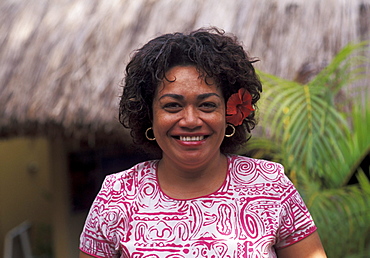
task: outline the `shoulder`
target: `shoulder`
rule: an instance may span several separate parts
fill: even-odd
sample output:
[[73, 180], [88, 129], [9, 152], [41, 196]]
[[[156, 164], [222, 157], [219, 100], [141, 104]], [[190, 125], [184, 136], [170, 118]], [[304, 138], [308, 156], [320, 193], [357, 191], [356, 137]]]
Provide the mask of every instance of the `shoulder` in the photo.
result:
[[229, 168], [231, 173], [236, 175], [248, 177], [252, 180], [261, 181], [278, 181], [287, 179], [284, 173], [284, 167], [279, 163], [261, 159], [256, 159], [243, 156], [235, 155], [229, 155]]
[[151, 161], [147, 161], [139, 163], [128, 169], [115, 173], [107, 175], [104, 181], [104, 183], [109, 184], [111, 184], [115, 182], [124, 180], [128, 180], [139, 177], [143, 177], [147, 175], [149, 173], [155, 172], [157, 163], [157, 160], [149, 160]]
[[252, 158], [246, 156], [236, 155], [231, 155], [229, 156], [233, 163], [234, 162], [241, 162], [253, 164], [258, 165], [264, 167], [269, 170], [270, 170], [275, 167], [278, 168], [282, 168], [283, 170], [283, 165], [279, 163], [262, 159], [258, 159]]
[[156, 167], [158, 162], [157, 160], [150, 160], [152, 161], [147, 161], [139, 163], [128, 169], [123, 171], [107, 175], [103, 182], [102, 187], [100, 191], [100, 194], [104, 193], [109, 194], [124, 194], [126, 195], [130, 193], [132, 194], [132, 191], [136, 191], [136, 187], [138, 183], [143, 182], [143, 178], [150, 177], [148, 178], [155, 176]]
[[152, 178], [155, 173], [156, 161], [147, 161], [138, 164], [126, 170], [106, 176], [101, 188], [94, 201], [90, 209], [90, 216], [99, 217], [106, 217], [108, 213], [121, 214], [117, 217], [125, 216], [130, 213], [130, 207], [136, 203], [138, 194], [139, 194], [142, 188], [141, 186], [146, 184], [148, 180], [144, 178]]

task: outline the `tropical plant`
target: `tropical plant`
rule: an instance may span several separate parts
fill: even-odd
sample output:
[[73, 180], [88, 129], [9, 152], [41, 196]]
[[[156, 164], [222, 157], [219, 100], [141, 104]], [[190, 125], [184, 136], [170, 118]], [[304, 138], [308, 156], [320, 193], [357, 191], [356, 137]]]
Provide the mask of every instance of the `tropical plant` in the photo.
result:
[[[287, 173], [304, 199], [318, 227], [322, 241], [329, 257], [365, 257], [365, 253], [370, 251], [366, 245], [370, 240], [370, 183], [364, 172], [358, 169], [360, 163], [370, 153], [370, 101], [367, 88], [356, 87], [362, 93], [350, 92], [343, 93], [345, 86], [359, 84], [364, 73], [364, 64], [363, 51], [368, 47], [365, 43], [348, 45], [337, 54], [331, 63], [306, 84], [287, 80], [262, 72], [258, 72], [265, 88], [259, 109], [261, 133], [259, 137], [252, 138], [245, 150], [257, 157], [268, 158], [283, 163]], [[348, 185], [349, 179], [356, 175], [359, 183]]]

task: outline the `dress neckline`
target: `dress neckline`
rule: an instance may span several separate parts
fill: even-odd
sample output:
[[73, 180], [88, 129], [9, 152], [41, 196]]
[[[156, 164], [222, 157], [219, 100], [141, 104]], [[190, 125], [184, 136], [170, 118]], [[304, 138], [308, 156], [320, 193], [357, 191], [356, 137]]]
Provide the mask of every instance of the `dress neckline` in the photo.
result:
[[159, 183], [158, 176], [158, 165], [160, 160], [155, 160], [157, 161], [153, 164], [155, 180], [160, 193], [167, 198], [171, 200], [182, 201], [188, 201], [200, 199], [209, 197], [218, 193], [222, 190], [229, 181], [231, 166], [231, 159], [232, 155], [226, 154], [225, 154], [227, 161], [227, 171], [224, 179], [222, 184], [214, 191], [208, 194], [203, 195], [191, 198], [183, 198], [185, 199], [175, 198], [170, 196], [163, 191]]

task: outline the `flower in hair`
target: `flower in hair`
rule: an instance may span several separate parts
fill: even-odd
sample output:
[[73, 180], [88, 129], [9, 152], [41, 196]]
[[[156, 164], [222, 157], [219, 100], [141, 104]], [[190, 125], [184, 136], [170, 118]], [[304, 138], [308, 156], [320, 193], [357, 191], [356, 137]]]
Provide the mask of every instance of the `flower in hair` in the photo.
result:
[[238, 92], [231, 95], [227, 102], [226, 115], [227, 113], [226, 119], [227, 123], [231, 123], [235, 126], [241, 125], [243, 123], [244, 119], [248, 117], [254, 109], [252, 105], [252, 97], [250, 93], [244, 88], [240, 88]]

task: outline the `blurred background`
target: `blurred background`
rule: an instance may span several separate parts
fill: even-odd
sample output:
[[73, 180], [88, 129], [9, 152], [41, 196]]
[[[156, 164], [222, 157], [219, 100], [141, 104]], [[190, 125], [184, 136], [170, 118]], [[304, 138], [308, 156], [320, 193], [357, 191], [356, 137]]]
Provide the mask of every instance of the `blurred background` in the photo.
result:
[[118, 123], [118, 102], [122, 89], [120, 83], [131, 54], [149, 40], [164, 33], [189, 31], [201, 27], [216, 26], [237, 36], [251, 56], [261, 60], [255, 64], [266, 89], [259, 110], [260, 122], [249, 144], [240, 154], [279, 161], [285, 165], [287, 173], [299, 190], [318, 225], [320, 234], [329, 257], [370, 257], [370, 186], [369, 179], [370, 119], [369, 95], [370, 89], [370, 50], [366, 40], [370, 40], [370, 0], [108, 0], [0, 0], [0, 254], [7, 258], [11, 245], [13, 257], [27, 257], [22, 250], [29, 250], [34, 257], [77, 257], [80, 233], [87, 213], [105, 175], [125, 169], [142, 160], [152, 158], [132, 145], [128, 131]]

